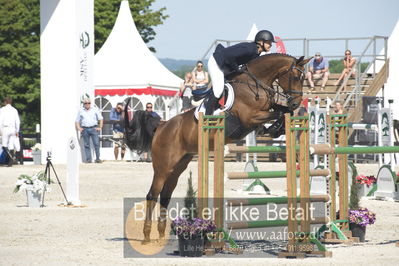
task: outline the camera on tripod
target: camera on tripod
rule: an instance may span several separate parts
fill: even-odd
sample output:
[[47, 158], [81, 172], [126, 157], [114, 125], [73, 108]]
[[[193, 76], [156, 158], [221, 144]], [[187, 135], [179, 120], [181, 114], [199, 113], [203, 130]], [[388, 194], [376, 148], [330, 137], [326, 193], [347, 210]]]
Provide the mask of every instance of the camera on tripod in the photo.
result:
[[[63, 196], [64, 196], [66, 205], [72, 205], [68, 200], [66, 196], [63, 188], [57, 174], [53, 165], [51, 161], [52, 152], [48, 150], [46, 159], [47, 161], [44, 173], [44, 175], [47, 180], [48, 184], [52, 183], [51, 182], [50, 175], [51, 170], [52, 170], [56, 178], [62, 192]], [[42, 202], [42, 208], [44, 205], [44, 195], [43, 193]]]

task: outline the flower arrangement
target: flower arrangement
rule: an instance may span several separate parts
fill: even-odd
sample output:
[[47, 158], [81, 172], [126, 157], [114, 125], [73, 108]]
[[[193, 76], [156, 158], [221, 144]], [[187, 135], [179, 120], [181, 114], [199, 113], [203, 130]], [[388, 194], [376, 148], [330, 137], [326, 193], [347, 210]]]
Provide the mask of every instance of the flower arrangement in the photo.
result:
[[16, 186], [14, 190], [14, 194], [21, 190], [29, 190], [34, 192], [35, 193], [45, 191], [49, 192], [51, 188], [47, 185], [45, 176], [43, 171], [41, 171], [31, 176], [23, 174], [19, 177], [16, 183]]
[[40, 143], [36, 143], [35, 145], [31, 147], [32, 152], [33, 151], [37, 151], [41, 150], [41, 144]]
[[356, 177], [356, 184], [366, 184], [368, 188], [369, 187], [373, 184], [376, 183], [377, 180], [375, 176], [374, 175], [366, 176], [362, 174], [361, 174], [357, 176]]
[[370, 211], [366, 208], [360, 208], [356, 210], [350, 210], [349, 213], [349, 221], [350, 223], [359, 225], [364, 227], [368, 225], [374, 224], [376, 220], [376, 214]]
[[213, 220], [207, 220], [199, 218], [190, 219], [179, 217], [178, 217], [171, 223], [172, 230], [177, 236], [187, 238], [185, 239], [190, 238], [203, 237], [207, 234], [216, 232], [216, 226]]

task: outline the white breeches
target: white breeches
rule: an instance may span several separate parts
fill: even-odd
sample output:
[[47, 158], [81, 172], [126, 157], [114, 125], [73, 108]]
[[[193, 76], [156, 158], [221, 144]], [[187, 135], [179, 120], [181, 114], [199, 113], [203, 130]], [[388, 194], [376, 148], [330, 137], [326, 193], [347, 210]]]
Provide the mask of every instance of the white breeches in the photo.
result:
[[215, 97], [218, 98], [222, 95], [224, 87], [224, 74], [216, 62], [212, 54], [208, 61], [208, 71], [212, 81], [213, 92]]
[[16, 132], [14, 128], [12, 127], [3, 127], [2, 132], [2, 145], [3, 147], [7, 147], [8, 149], [13, 150], [15, 145], [16, 137]]

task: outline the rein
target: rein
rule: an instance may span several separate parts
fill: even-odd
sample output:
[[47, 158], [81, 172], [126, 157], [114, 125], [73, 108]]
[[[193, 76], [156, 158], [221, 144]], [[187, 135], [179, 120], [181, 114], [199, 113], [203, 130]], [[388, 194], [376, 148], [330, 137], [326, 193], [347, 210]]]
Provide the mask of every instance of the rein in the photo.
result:
[[225, 82], [231, 83], [248, 85], [248, 86], [251, 91], [255, 96], [256, 101], [260, 100], [259, 99], [259, 87], [265, 91], [271, 98], [274, 98], [275, 94], [279, 92], [273, 88], [265, 84], [261, 81], [256, 78], [248, 69], [246, 65], [244, 67], [240, 69], [241, 72], [247, 74], [255, 83], [255, 84], [248, 82], [236, 80], [228, 80]]
[[[276, 94], [283, 97], [287, 99], [287, 103], [303, 95], [303, 92], [295, 91], [291, 89], [293, 79], [292, 74], [292, 70], [294, 69], [298, 70], [301, 74], [300, 80], [303, 79], [305, 75], [304, 71], [303, 71], [296, 66], [294, 61], [291, 66], [287, 69], [280, 73], [278, 75], [275, 81], [281, 87], [280, 83], [277, 81], [279, 77], [290, 71], [289, 82], [289, 86], [286, 92], [281, 92], [277, 89], [271, 87], [265, 84], [249, 71], [249, 70], [246, 64], [239, 70], [243, 73], [247, 74], [255, 83], [255, 84], [248, 82], [241, 81], [235, 80], [228, 80], [225, 82], [231, 83], [242, 84], [246, 84], [254, 95], [256, 100], [259, 101], [259, 88], [263, 89], [269, 96], [271, 100], [275, 103], [275, 96]], [[293, 96], [289, 94], [298, 94], [297, 96]]]

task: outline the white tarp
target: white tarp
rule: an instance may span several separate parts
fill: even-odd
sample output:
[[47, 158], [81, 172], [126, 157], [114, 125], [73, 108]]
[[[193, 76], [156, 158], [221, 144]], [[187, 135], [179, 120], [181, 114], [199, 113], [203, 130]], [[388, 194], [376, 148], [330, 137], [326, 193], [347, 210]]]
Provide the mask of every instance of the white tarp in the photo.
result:
[[[393, 99], [395, 104], [399, 103], [399, 95], [398, 91], [399, 85], [399, 75], [395, 74], [399, 72], [399, 51], [398, 46], [399, 48], [399, 20], [398, 20], [388, 40], [388, 57], [390, 61], [389, 66], [389, 76], [387, 82], [384, 87], [384, 95], [380, 92], [377, 96], [384, 96], [385, 102], [383, 106], [388, 106], [388, 99]], [[399, 119], [399, 112], [393, 109], [393, 119]], [[383, 65], [381, 62], [377, 62], [376, 68], [377, 73]], [[379, 54], [382, 55], [384, 50]]]

